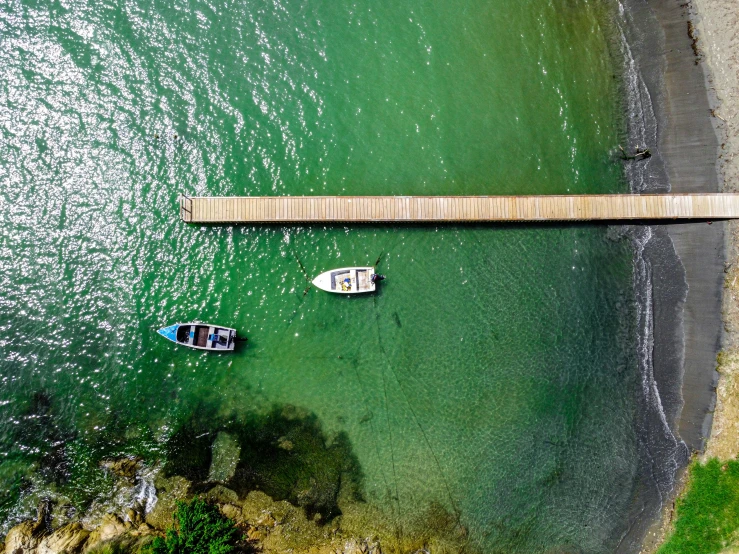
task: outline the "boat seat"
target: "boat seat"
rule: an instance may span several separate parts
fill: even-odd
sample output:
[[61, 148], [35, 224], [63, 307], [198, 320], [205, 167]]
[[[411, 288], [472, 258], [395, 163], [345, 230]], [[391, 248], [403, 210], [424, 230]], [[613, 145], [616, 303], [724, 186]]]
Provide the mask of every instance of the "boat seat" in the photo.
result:
[[357, 275], [358, 287], [359, 290], [368, 290], [372, 287], [368, 278], [368, 272], [365, 270], [361, 270], [357, 271]]
[[345, 278], [349, 278], [351, 274], [349, 271], [331, 272], [331, 290], [335, 290], [342, 285], [341, 284]]
[[197, 341], [195, 345], [199, 347], [208, 347], [208, 341], [209, 331], [208, 327], [202, 326], [204, 327], [197, 327]]

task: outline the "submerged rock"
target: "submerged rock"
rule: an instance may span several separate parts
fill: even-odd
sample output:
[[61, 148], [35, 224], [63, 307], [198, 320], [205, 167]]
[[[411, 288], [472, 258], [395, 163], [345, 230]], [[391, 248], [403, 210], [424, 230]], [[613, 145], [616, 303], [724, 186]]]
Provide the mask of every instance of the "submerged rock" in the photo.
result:
[[251, 414], [242, 420], [228, 424], [229, 433], [236, 437], [242, 446], [240, 457], [233, 477], [226, 484], [243, 497], [251, 491], [261, 490], [274, 499], [285, 500], [306, 510], [309, 520], [318, 515], [324, 523], [341, 514], [338, 502], [341, 486], [360, 492], [362, 476], [359, 465], [347, 436], [341, 433], [327, 437], [315, 415], [291, 406], [275, 406], [269, 412]]
[[[380, 542], [393, 546], [393, 551], [473, 552], [455, 514], [441, 508], [430, 510], [398, 538], [394, 520], [385, 518], [382, 510], [361, 500], [362, 473], [347, 437], [342, 434], [326, 436], [316, 416], [291, 407], [276, 408], [266, 413], [251, 414], [242, 420], [219, 421], [213, 430], [202, 427], [207, 418], [190, 419], [167, 440], [166, 451], [171, 458], [159, 465], [147, 468], [139, 458], [106, 459], [100, 465], [101, 469], [118, 477], [112, 482], [112, 492], [94, 503], [79, 515], [70, 510], [71, 501], [65, 498], [54, 509], [60, 515], [50, 518], [47, 504], [41, 507], [37, 520], [25, 522], [10, 531], [5, 550], [0, 541], [0, 554], [78, 554], [103, 551], [138, 552], [141, 547], [173, 526], [177, 501], [187, 501], [197, 496], [217, 505], [223, 515], [234, 521], [248, 543], [246, 547], [265, 554], [381, 554]], [[65, 517], [79, 519], [80, 523], [70, 523]]]
[[76, 514], [76, 510], [69, 498], [63, 497], [57, 497], [54, 502], [51, 508], [50, 519], [50, 526], [55, 529], [62, 527], [72, 521]]
[[249, 541], [264, 553], [291, 552], [295, 553], [328, 554], [336, 552], [343, 552], [343, 540], [338, 533], [338, 526], [321, 525], [307, 518], [305, 510], [284, 501], [276, 501], [260, 491], [251, 491], [242, 504], [242, 518], [247, 529], [246, 534]]
[[236, 439], [232, 435], [225, 432], [219, 432], [212, 446], [211, 462], [208, 477], [208, 481], [225, 482], [233, 477], [240, 457], [241, 447]]
[[238, 502], [238, 496], [236, 492], [221, 485], [218, 485], [211, 489], [203, 495], [204, 499], [210, 502], [222, 504], [233, 503]]
[[117, 476], [125, 479], [133, 484], [137, 472], [141, 465], [141, 458], [131, 458], [126, 457], [122, 458], [101, 460], [100, 466]]

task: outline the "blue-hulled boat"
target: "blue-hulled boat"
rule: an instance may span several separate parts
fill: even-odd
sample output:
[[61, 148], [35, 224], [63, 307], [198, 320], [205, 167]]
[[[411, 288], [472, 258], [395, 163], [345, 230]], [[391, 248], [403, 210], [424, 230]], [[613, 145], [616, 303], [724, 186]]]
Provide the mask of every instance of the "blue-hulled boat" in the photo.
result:
[[168, 339], [178, 344], [190, 347], [196, 349], [212, 351], [233, 351], [236, 340], [236, 332], [234, 329], [213, 325], [206, 323], [194, 322], [192, 323], [180, 323], [159, 329], [158, 333]]

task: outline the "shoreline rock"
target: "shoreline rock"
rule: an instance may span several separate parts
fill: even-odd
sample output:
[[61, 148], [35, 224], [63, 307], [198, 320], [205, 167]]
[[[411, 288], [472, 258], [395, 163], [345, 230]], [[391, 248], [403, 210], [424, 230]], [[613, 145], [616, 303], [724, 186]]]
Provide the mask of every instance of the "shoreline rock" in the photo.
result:
[[49, 507], [47, 502], [42, 502], [39, 506], [36, 520], [29, 520], [22, 522], [9, 530], [4, 540], [6, 554], [24, 554], [28, 552], [35, 552], [44, 537], [48, 532], [48, 517]]
[[242, 500], [235, 492], [219, 484], [200, 495], [190, 495], [190, 482], [179, 476], [159, 480], [162, 496], [154, 512], [145, 515], [129, 507], [124, 519], [123, 514], [107, 513], [95, 524], [84, 525], [77, 520], [52, 530], [49, 526], [49, 507], [47, 503], [41, 505], [36, 519], [22, 522], [9, 531], [0, 551], [6, 554], [81, 554], [91, 552], [103, 545], [122, 545], [129, 552], [137, 552], [154, 536], [161, 536], [172, 523], [177, 501], [199, 496], [218, 506], [223, 515], [234, 521], [250, 546], [266, 553], [288, 552], [319, 554], [382, 554], [382, 549], [376, 537], [363, 538], [343, 535], [337, 525], [322, 525], [307, 518], [304, 510], [285, 501], [275, 501], [262, 492], [252, 491]]
[[458, 519], [441, 504], [432, 505], [416, 521], [405, 523], [400, 530], [394, 514], [364, 500], [361, 487], [361, 471], [345, 437], [338, 435], [327, 441], [316, 418], [292, 407], [276, 407], [264, 414], [253, 414], [240, 425], [230, 421], [218, 427], [229, 432], [208, 433], [188, 422], [167, 441], [167, 458], [148, 467], [141, 458], [129, 457], [102, 460], [97, 471], [114, 476], [110, 490], [95, 499], [81, 513], [70, 509], [72, 500], [60, 495], [58, 504], [43, 502], [35, 519], [22, 522], [9, 530], [0, 554], [91, 554], [114, 551], [137, 553], [156, 536], [163, 536], [173, 525], [178, 502], [199, 498], [215, 506], [241, 530], [244, 544], [263, 553], [326, 554], [390, 553], [434, 551], [475, 553], [474, 547]]
[[218, 506], [222, 514], [232, 520], [243, 535], [245, 543], [253, 550], [266, 554], [386, 554], [404, 552], [474, 552], [464, 533], [458, 529], [447, 538], [449, 529], [436, 527], [431, 521], [421, 523], [417, 536], [407, 532], [402, 539], [394, 535], [391, 527], [385, 528], [378, 513], [366, 505], [356, 505], [346, 511], [354, 513], [344, 528], [343, 515], [323, 524], [319, 518], [309, 518], [305, 509], [283, 500], [274, 500], [262, 491], [251, 491], [244, 497], [239, 497], [236, 492], [219, 484], [200, 494], [192, 494], [192, 483], [180, 476], [157, 479], [159, 500], [154, 511], [144, 514], [132, 507], [127, 509], [125, 514], [107, 513], [95, 522], [73, 521], [55, 529], [49, 527], [49, 505], [41, 505], [36, 519], [22, 522], [9, 530], [4, 546], [0, 541], [0, 554], [94, 554], [105, 546], [133, 553], [139, 552], [154, 536], [164, 536], [166, 529], [172, 525], [177, 500], [188, 500], [198, 497]]
[[60, 528], [43, 538], [39, 545], [37, 550], [38, 554], [55, 554], [63, 552], [72, 554], [81, 551], [82, 547], [88, 540], [91, 534], [88, 530], [84, 529], [80, 523], [76, 522]]
[[137, 472], [141, 468], [142, 460], [140, 457], [123, 457], [125, 458], [111, 459], [105, 459], [100, 462], [100, 467], [108, 471], [114, 475], [125, 480], [133, 485]]

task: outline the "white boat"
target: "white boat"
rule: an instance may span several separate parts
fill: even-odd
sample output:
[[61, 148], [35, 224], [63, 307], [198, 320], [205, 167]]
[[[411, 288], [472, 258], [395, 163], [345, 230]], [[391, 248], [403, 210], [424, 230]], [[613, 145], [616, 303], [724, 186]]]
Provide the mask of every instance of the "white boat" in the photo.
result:
[[336, 269], [324, 272], [317, 276], [312, 282], [316, 287], [328, 292], [343, 294], [353, 294], [371, 292], [376, 291], [376, 282], [385, 278], [375, 273], [375, 267], [349, 267]]
[[214, 351], [233, 351], [236, 338], [236, 333], [235, 329], [227, 328], [206, 323], [196, 322], [190, 323], [180, 323], [159, 329], [158, 333], [168, 339], [178, 344], [201, 350]]

